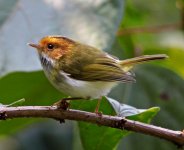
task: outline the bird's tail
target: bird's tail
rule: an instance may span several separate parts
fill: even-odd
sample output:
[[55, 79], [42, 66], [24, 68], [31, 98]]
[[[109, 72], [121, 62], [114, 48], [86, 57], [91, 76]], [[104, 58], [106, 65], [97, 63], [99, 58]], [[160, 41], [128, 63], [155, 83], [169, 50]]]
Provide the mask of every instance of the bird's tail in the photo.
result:
[[156, 54], [154, 55], [145, 55], [133, 58], [122, 60], [118, 63], [122, 66], [122, 69], [127, 72], [128, 70], [129, 72], [130, 68], [131, 70], [134, 65], [142, 63], [147, 61], [158, 60], [165, 59], [169, 57], [165, 54]]

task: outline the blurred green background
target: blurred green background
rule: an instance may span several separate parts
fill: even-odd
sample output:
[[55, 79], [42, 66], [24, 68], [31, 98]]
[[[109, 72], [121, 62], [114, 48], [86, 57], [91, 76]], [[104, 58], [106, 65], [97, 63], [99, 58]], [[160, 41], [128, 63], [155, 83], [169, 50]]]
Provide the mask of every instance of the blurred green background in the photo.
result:
[[[5, 104], [9, 104], [19, 99], [23, 98], [27, 99], [24, 105], [50, 105], [65, 96], [52, 87], [43, 74], [36, 52], [27, 46], [26, 43], [31, 42], [35, 42], [45, 35], [58, 34], [95, 46], [123, 59], [146, 54], [164, 53], [169, 56], [169, 60], [153, 62], [137, 66], [133, 70], [136, 76], [137, 84], [121, 84], [112, 91], [109, 96], [121, 102], [135, 107], [141, 109], [147, 109], [151, 107], [158, 106], [162, 110], [152, 119], [152, 124], [175, 130], [182, 130], [184, 126], [183, 116], [184, 112], [184, 68], [184, 36], [183, 32], [184, 26], [184, 0], [150, 0], [149, 2], [145, 0], [82, 0], [42, 0], [38, 1], [34, 0], [0, 0], [0, 96], [0, 103]], [[54, 120], [40, 119], [15, 119], [17, 120], [0, 121], [0, 150], [67, 150], [90, 149], [121, 149], [130, 150], [141, 149], [146, 150], [163, 149], [172, 150], [178, 148], [174, 145], [158, 138], [148, 136], [135, 133], [129, 135], [124, 131], [110, 129], [82, 123], [77, 124], [75, 121], [67, 121], [64, 125]], [[94, 102], [79, 102], [80, 106], [75, 103], [73, 107], [79, 109], [85, 109], [89, 111], [93, 111], [95, 104]], [[109, 113], [114, 110], [104, 102], [101, 107], [104, 113]]]

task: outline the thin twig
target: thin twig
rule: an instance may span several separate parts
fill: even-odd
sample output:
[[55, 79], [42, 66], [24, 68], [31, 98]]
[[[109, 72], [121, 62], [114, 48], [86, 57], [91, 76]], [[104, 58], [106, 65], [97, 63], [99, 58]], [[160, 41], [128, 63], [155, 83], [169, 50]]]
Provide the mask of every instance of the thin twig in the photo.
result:
[[184, 144], [184, 132], [182, 131], [175, 131], [168, 129], [163, 128], [152, 125], [147, 124], [136, 121], [134, 121], [120, 117], [116, 116], [102, 115], [97, 115], [99, 114], [84, 111], [69, 109], [70, 110], [65, 110], [57, 109], [56, 107], [48, 106], [24, 106], [20, 107], [0, 107], [0, 120], [3, 120], [17, 118], [31, 117], [42, 118], [52, 118], [57, 120], [61, 120], [65, 119], [72, 120], [88, 122], [95, 124], [119, 129], [124, 130], [124, 129], [130, 131], [138, 132], [140, 133], [158, 137], [169, 141], [175, 144], [181, 148]]
[[147, 33], [158, 33], [166, 31], [174, 30], [178, 29], [182, 27], [182, 23], [176, 23], [172, 24], [167, 24], [155, 26], [143, 27], [137, 27], [127, 28], [123, 28], [118, 31], [117, 35], [120, 36], [131, 34]]

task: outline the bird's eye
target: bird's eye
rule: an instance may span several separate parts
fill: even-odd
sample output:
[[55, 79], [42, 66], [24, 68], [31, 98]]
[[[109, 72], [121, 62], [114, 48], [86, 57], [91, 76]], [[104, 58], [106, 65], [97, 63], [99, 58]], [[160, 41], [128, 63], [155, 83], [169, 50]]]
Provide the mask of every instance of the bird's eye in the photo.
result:
[[53, 50], [54, 46], [53, 44], [48, 44], [47, 47], [49, 50]]

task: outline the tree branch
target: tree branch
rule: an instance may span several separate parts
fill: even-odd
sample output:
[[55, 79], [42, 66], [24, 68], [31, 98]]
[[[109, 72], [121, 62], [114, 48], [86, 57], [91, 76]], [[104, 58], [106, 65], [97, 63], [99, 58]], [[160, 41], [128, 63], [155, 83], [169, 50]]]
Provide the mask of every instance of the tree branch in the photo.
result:
[[158, 137], [169, 141], [175, 144], [181, 148], [184, 144], [184, 132], [182, 131], [175, 131], [159, 127], [152, 125], [147, 124], [136, 121], [134, 121], [124, 118], [116, 116], [102, 115], [98, 115], [94, 113], [84, 111], [69, 109], [70, 110], [65, 110], [57, 109], [56, 107], [46, 106], [22, 106], [20, 107], [0, 107], [0, 120], [3, 120], [17, 118], [31, 117], [42, 118], [50, 118], [63, 121], [62, 120], [64, 119], [80, 121], [89, 122], [91, 123], [100, 125], [119, 129], [124, 130], [132, 131], [140, 133]]

